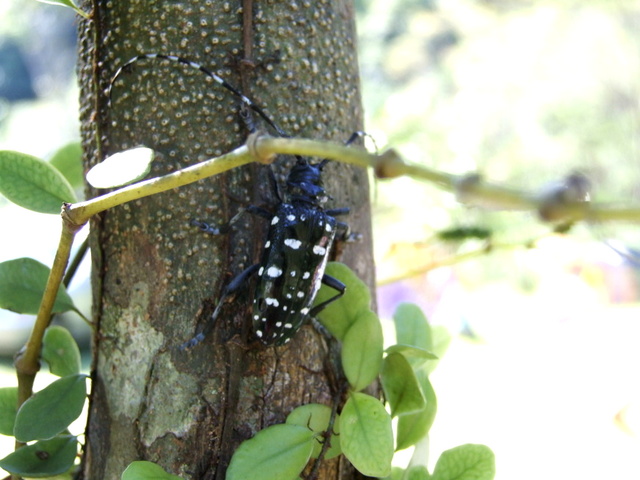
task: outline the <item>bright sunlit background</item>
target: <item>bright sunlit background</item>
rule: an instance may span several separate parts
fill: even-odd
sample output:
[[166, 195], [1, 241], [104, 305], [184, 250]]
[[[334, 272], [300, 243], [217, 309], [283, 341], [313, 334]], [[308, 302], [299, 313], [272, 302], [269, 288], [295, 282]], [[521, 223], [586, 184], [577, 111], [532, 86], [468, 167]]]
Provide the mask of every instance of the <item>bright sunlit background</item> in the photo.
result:
[[[399, 301], [421, 304], [433, 323], [448, 326], [454, 340], [432, 377], [439, 404], [428, 456], [432, 464], [442, 451], [464, 443], [485, 443], [496, 453], [497, 479], [640, 479], [640, 384], [637, 371], [640, 364], [640, 308], [638, 294], [640, 236], [636, 225], [577, 225], [566, 235], [556, 235], [534, 213], [497, 212], [466, 208], [433, 186], [406, 178], [374, 185], [375, 243], [379, 282], [378, 299], [380, 315], [388, 320]], [[358, 2], [361, 70], [368, 131], [380, 145], [391, 145], [409, 160], [452, 173], [479, 172], [488, 180], [532, 192], [577, 171], [591, 179], [591, 201], [640, 206], [640, 1], [372, 0]], [[73, 12], [30, 1], [4, 0], [0, 5], [0, 149], [15, 149], [45, 158], [64, 144], [78, 139], [77, 94], [73, 72], [75, 57]], [[58, 217], [32, 214], [0, 200], [3, 234], [0, 241], [0, 261], [28, 255], [50, 265], [59, 232]], [[0, 353], [7, 364], [28, 330], [28, 319], [0, 311]], [[437, 233], [456, 227], [481, 228], [489, 237], [448, 244]], [[87, 293], [86, 279], [70, 290]], [[8, 369], [1, 385], [15, 384]], [[0, 445], [0, 457], [13, 447]]]

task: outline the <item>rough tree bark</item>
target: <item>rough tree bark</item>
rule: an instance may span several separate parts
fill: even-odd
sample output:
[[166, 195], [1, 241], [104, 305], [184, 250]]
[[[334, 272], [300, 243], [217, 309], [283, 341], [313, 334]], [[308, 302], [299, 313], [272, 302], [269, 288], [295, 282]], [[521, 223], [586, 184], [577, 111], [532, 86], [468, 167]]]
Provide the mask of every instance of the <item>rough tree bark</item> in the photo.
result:
[[[145, 458], [186, 479], [222, 478], [236, 445], [270, 424], [283, 421], [293, 407], [312, 402], [331, 404], [331, 393], [323, 362], [328, 350], [321, 336], [310, 326], [304, 327], [287, 347], [263, 348], [247, 335], [250, 289], [225, 311], [211, 336], [187, 353], [177, 348], [206, 323], [228, 279], [257, 260], [267, 227], [264, 220], [244, 216], [229, 235], [216, 238], [202, 234], [189, 223], [195, 218], [220, 225], [245, 205], [273, 202], [264, 166], [252, 165], [170, 192], [113, 209], [91, 223], [95, 330], [91, 401], [83, 467], [85, 479], [118, 479], [129, 462]], [[279, 125], [291, 135], [342, 141], [362, 126], [353, 7], [351, 0], [255, 0], [112, 1], [94, 0], [83, 7], [92, 13], [92, 22], [81, 22], [80, 76], [83, 140], [87, 167], [120, 150], [142, 144], [159, 152], [151, 175], [160, 175], [230, 150], [242, 143], [247, 134], [237, 114], [239, 100], [197, 71], [164, 61], [139, 62], [115, 85], [110, 105], [106, 93], [111, 75], [127, 60], [140, 53], [177, 54], [210, 67], [267, 109]], [[365, 238], [361, 244], [346, 247], [342, 260], [372, 286], [373, 280], [367, 173], [335, 162], [325, 168], [325, 186], [333, 198], [331, 206], [351, 206], [350, 225]], [[324, 464], [320, 478], [353, 478], [357, 476], [344, 460]], [[291, 162], [284, 157], [274, 167], [281, 181]]]

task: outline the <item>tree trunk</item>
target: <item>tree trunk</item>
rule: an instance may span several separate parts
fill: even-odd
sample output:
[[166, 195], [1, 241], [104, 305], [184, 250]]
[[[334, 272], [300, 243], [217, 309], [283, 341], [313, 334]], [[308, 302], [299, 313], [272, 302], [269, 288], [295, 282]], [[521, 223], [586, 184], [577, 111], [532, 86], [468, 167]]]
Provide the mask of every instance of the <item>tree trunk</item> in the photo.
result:
[[[327, 350], [324, 340], [311, 326], [305, 326], [285, 347], [265, 348], [247, 334], [252, 283], [221, 315], [212, 334], [188, 352], [178, 348], [206, 325], [227, 281], [258, 259], [267, 227], [265, 220], [245, 214], [228, 236], [207, 236], [189, 224], [193, 218], [221, 225], [246, 205], [274, 203], [265, 166], [249, 165], [180, 189], [131, 203], [104, 213], [91, 223], [95, 331], [92, 374], [93, 379], [83, 470], [86, 479], [118, 479], [130, 461], [149, 460], [186, 479], [223, 478], [231, 456], [238, 444], [268, 425], [282, 421], [298, 405], [315, 402], [331, 405], [332, 394], [324, 367]], [[94, 0], [85, 10], [92, 10], [92, 22], [81, 22], [80, 66], [82, 134], [87, 168], [118, 151], [142, 144], [159, 152], [150, 175], [161, 175], [228, 151], [243, 143], [247, 133], [237, 114], [239, 100], [196, 69], [157, 59], [137, 62], [115, 83], [110, 104], [105, 91], [117, 68], [139, 53], [158, 53], [183, 56], [208, 67], [256, 101], [289, 135], [343, 141], [362, 126], [353, 5], [349, 0], [231, 2], [206, 0], [161, 1], [133, 0], [127, 2]], [[347, 246], [341, 259], [371, 286], [373, 279], [367, 173], [335, 162], [325, 168], [325, 186], [332, 198], [328, 208], [351, 206], [348, 223], [365, 238], [361, 244]], [[319, 478], [354, 478], [354, 472], [344, 459], [325, 462]], [[292, 159], [280, 158], [274, 167], [280, 183]]]

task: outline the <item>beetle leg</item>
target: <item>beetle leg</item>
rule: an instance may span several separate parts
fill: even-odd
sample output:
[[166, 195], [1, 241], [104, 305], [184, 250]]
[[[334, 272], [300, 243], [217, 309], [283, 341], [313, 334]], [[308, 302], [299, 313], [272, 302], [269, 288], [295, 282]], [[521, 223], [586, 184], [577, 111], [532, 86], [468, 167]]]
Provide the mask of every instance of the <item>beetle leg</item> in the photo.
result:
[[268, 168], [268, 176], [271, 187], [272, 190], [275, 195], [278, 202], [278, 203], [282, 203], [283, 199], [283, 197], [281, 193], [271, 165], [269, 165]]
[[273, 217], [273, 213], [263, 208], [252, 205], [251, 205], [245, 208], [245, 210], [249, 213], [256, 215], [257, 215], [270, 221]]
[[256, 264], [247, 268], [231, 280], [224, 289], [220, 299], [212, 315], [210, 320], [205, 327], [202, 332], [198, 333], [195, 337], [184, 343], [180, 348], [182, 350], [190, 349], [199, 343], [208, 335], [212, 332], [223, 305], [234, 300], [237, 293], [246, 283], [247, 280], [257, 271], [261, 264]]
[[[337, 224], [337, 228], [339, 231], [337, 238], [340, 242], [350, 243], [354, 243], [362, 241], [362, 234], [358, 233], [352, 233], [348, 224], [344, 222], [338, 221]], [[326, 210], [325, 213], [333, 217], [341, 215], [345, 215], [350, 213], [350, 207], [343, 207], [341, 208]]]
[[350, 213], [350, 208], [348, 207], [344, 207], [340, 208], [332, 209], [325, 210], [325, 213], [330, 216], [333, 216], [346, 215]]
[[348, 243], [356, 243], [362, 241], [363, 237], [362, 233], [357, 233], [351, 232], [349, 225], [347, 223], [338, 221], [336, 225], [337, 230], [337, 234], [336, 238], [339, 242]]
[[190, 224], [199, 228], [202, 232], [207, 233], [213, 235], [218, 235], [222, 233], [224, 227], [214, 227], [207, 223], [195, 220], [191, 220]]
[[339, 280], [329, 275], [324, 274], [322, 278], [322, 282], [329, 287], [339, 292], [334, 296], [313, 307], [309, 312], [309, 316], [314, 317], [331, 303], [335, 301], [344, 295], [346, 291], [346, 286]]
[[373, 144], [374, 148], [375, 151], [378, 152], [378, 147], [373, 136], [363, 131], [355, 131], [345, 143], [346, 147], [350, 145], [360, 138], [365, 138], [363, 139], [369, 138]]
[[242, 214], [246, 212], [257, 215], [268, 220], [272, 218], [273, 215], [268, 211], [262, 208], [252, 205], [240, 209], [229, 222], [219, 227], [215, 227], [205, 222], [202, 222], [195, 220], [190, 221], [191, 225], [198, 227], [203, 232], [213, 235], [225, 234], [229, 232], [234, 223], [238, 221]]

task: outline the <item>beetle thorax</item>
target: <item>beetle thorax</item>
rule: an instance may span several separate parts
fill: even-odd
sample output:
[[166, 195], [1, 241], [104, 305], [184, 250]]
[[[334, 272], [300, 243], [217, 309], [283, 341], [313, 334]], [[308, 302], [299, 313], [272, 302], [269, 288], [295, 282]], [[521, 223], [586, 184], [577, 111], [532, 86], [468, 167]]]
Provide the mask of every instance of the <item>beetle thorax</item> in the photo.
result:
[[286, 194], [288, 203], [294, 204], [304, 204], [308, 206], [312, 206], [319, 207], [327, 201], [328, 197], [323, 186], [321, 177], [322, 169], [326, 162], [324, 161], [314, 165], [303, 159], [299, 159], [297, 163], [292, 169], [288, 177]]

